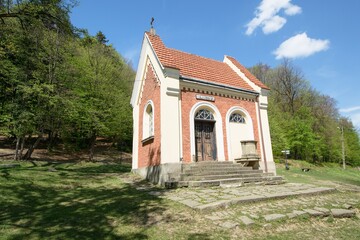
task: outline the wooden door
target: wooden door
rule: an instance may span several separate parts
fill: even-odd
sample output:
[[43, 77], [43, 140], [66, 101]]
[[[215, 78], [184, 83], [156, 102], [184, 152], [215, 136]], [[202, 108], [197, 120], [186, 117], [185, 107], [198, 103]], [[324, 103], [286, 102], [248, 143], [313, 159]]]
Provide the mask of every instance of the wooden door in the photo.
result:
[[196, 153], [196, 160], [199, 161], [207, 161], [216, 160], [216, 145], [215, 141], [214, 122], [207, 122], [195, 121], [195, 131]]

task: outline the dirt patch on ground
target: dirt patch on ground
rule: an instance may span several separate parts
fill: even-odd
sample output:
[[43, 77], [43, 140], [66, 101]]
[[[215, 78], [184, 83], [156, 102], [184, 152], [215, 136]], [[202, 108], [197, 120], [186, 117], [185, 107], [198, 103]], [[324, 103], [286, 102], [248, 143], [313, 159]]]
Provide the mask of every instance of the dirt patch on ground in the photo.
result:
[[[75, 162], [82, 161], [87, 161], [89, 158], [89, 151], [87, 150], [71, 151], [67, 150], [63, 144], [60, 144], [50, 151], [46, 148], [46, 144], [42, 144], [38, 149], [35, 149], [31, 157], [32, 160], [41, 161], [50, 161], [54, 162], [59, 161]], [[115, 148], [111, 142], [105, 141], [102, 139], [98, 139], [95, 146], [94, 158], [93, 161], [105, 161], [118, 162], [131, 163], [132, 155], [129, 153], [119, 151]], [[15, 150], [15, 142], [0, 136], [0, 159], [6, 159], [11, 160], [14, 158]], [[26, 147], [23, 152], [25, 153], [28, 149]]]

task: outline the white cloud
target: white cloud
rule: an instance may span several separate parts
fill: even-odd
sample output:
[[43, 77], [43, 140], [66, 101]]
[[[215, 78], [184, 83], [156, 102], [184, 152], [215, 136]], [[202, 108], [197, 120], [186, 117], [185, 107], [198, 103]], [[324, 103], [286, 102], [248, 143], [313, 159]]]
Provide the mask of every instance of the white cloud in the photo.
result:
[[263, 30], [264, 34], [267, 34], [278, 31], [280, 29], [284, 26], [287, 20], [286, 19], [276, 15], [267, 21], [264, 22]]
[[338, 110], [341, 112], [347, 113], [356, 111], [360, 110], [360, 106], [354, 106], [356, 107], [351, 107]]
[[302, 12], [302, 9], [298, 6], [290, 4], [292, 5], [290, 6], [289, 7], [285, 9], [285, 14], [289, 15], [290, 16], [294, 15], [299, 14]]
[[313, 39], [308, 37], [306, 33], [302, 33], [294, 36], [288, 39], [282, 43], [281, 44], [273, 53], [276, 55], [276, 59], [287, 58], [296, 58], [307, 57], [317, 52], [324, 51], [328, 49], [330, 44], [330, 40]]
[[261, 27], [264, 34], [268, 34], [280, 30], [284, 26], [286, 22], [285, 18], [279, 16], [278, 14], [283, 8], [285, 15], [291, 16], [298, 14], [302, 11], [300, 7], [296, 5], [290, 4], [291, 0], [263, 0], [257, 8], [255, 12], [255, 17], [245, 26], [247, 27], [246, 34], [250, 35], [254, 32], [257, 27]]
[[360, 131], [360, 113], [352, 115], [350, 117], [352, 121], [353, 124], [358, 131]]
[[355, 106], [353, 107], [345, 108], [338, 110], [341, 112], [345, 115], [350, 118], [352, 122], [355, 127], [359, 132], [360, 134], [360, 106]]

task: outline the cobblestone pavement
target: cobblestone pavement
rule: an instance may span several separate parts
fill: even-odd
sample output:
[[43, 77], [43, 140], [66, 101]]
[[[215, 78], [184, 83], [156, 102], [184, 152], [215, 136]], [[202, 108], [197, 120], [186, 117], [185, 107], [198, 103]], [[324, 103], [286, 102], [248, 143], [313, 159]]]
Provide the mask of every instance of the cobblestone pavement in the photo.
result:
[[271, 222], [304, 217], [325, 218], [344, 218], [355, 217], [360, 219], [360, 212], [358, 207], [360, 204], [360, 191], [357, 191], [357, 186], [353, 186], [354, 190], [350, 198], [346, 192], [350, 189], [337, 189], [329, 187], [321, 187], [309, 184], [293, 183], [289, 183], [278, 185], [254, 185], [224, 188], [220, 187], [204, 188], [159, 189], [148, 183], [134, 185], [137, 190], [144, 191], [151, 195], [177, 202], [187, 206], [202, 213], [205, 219], [209, 220], [214, 224], [230, 230], [239, 226], [250, 226], [254, 225], [271, 226]]
[[208, 188], [183, 188], [172, 190], [149, 191], [149, 194], [163, 197], [170, 200], [176, 201], [196, 210], [207, 212], [211, 210], [230, 206], [231, 205], [239, 204], [247, 202], [255, 202], [269, 199], [286, 198], [284, 197], [323, 193], [335, 191], [335, 188], [321, 187], [307, 184], [291, 183], [276, 185], [256, 185], [241, 187], [234, 187], [224, 188], [220, 187]]

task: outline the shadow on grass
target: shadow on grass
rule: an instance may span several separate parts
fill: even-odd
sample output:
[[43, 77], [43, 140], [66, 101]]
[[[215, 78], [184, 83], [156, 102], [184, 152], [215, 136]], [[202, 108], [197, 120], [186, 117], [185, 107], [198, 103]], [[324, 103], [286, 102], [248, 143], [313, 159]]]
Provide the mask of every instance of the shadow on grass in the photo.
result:
[[[86, 183], [96, 173], [116, 173], [129, 171], [124, 166], [110, 165], [99, 165], [101, 166], [82, 167], [75, 169], [57, 168], [57, 172], [50, 172], [45, 168], [23, 168], [21, 173], [17, 170], [13, 172], [9, 171], [0, 177], [0, 205], [3, 210], [0, 213], [0, 232], [8, 229], [3, 236], [7, 239], [147, 239], [146, 228], [156, 224], [150, 219], [153, 214], [160, 214], [165, 210], [162, 206], [161, 199], [143, 192], [139, 192], [129, 184], [113, 184], [107, 187], [106, 182], [96, 187]], [[69, 186], [65, 180], [70, 180], [78, 184]], [[70, 172], [65, 179], [63, 175]]]

